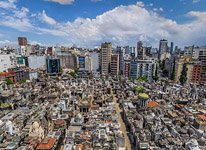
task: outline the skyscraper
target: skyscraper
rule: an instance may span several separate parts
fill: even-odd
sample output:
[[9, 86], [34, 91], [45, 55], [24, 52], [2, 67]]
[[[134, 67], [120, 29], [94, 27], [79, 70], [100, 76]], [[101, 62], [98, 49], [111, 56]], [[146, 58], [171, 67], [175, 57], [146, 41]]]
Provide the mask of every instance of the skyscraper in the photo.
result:
[[60, 59], [52, 58], [47, 58], [46, 60], [47, 70], [47, 74], [51, 75], [55, 75], [60, 73]]
[[27, 44], [27, 38], [25, 37], [18, 37], [18, 42], [19, 46], [26, 46]]
[[123, 74], [124, 64], [124, 59], [125, 49], [123, 47], [119, 46], [117, 46], [116, 50], [119, 55], [119, 68], [120, 74]]
[[202, 66], [200, 75], [201, 77], [201, 81], [205, 83], [206, 81], [206, 47], [199, 47], [201, 48], [196, 48], [198, 52], [199, 50], [199, 60], [200, 60], [202, 64], [201, 66], [201, 68]]
[[106, 43], [102, 43], [100, 53], [100, 63], [101, 73], [107, 75], [109, 73], [111, 60], [112, 47], [112, 43], [110, 42], [104, 42]]
[[111, 56], [111, 60], [110, 71], [112, 76], [117, 76], [119, 73], [119, 55], [117, 54], [112, 54]]
[[137, 57], [139, 60], [143, 60], [144, 51], [143, 44], [140, 40], [138, 43], [137, 41]]
[[156, 62], [153, 60], [132, 60], [130, 63], [130, 76], [131, 78], [135, 78], [135, 79], [142, 76], [148, 77], [146, 78], [150, 81], [152, 81], [152, 77], [154, 76], [156, 68]]
[[171, 41], [170, 50], [170, 54], [174, 53], [173, 52], [174, 47], [174, 43], [172, 42]]
[[161, 57], [161, 54], [166, 53], [168, 50], [168, 41], [164, 39], [163, 39], [161, 40], [160, 41], [159, 46], [158, 59], [162, 58]]

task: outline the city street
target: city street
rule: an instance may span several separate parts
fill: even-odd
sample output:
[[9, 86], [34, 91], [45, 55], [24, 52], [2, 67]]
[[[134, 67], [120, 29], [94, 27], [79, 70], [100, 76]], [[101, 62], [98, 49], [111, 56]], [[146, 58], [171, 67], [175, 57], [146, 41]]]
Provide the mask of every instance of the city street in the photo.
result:
[[115, 104], [116, 111], [118, 116], [118, 120], [120, 124], [121, 128], [122, 133], [123, 132], [125, 139], [125, 145], [127, 149], [127, 150], [131, 150], [131, 145], [128, 135], [128, 131], [127, 133], [126, 127], [121, 115], [122, 110], [121, 110], [117, 101], [117, 99], [115, 95], [114, 93], [113, 95], [113, 91], [112, 91], [114, 106]]

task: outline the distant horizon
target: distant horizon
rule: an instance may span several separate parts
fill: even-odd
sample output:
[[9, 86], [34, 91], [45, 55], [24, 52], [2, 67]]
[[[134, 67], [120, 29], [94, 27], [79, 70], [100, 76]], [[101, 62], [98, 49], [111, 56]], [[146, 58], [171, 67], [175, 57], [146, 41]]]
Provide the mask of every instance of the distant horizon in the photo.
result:
[[169, 3], [164, 0], [152, 1], [154, 0], [144, 0], [140, 1], [134, 0], [120, 0], [116, 1], [112, 0], [41, 0], [35, 1], [21, 0], [2, 0], [0, 3], [0, 20], [0, 47], [7, 45], [17, 46], [17, 36], [26, 36], [31, 43], [38, 43], [41, 45], [55, 45], [57, 44], [67, 46], [77, 45], [78, 47], [93, 48], [101, 45], [101, 42], [110, 41], [115, 45], [128, 45], [135, 46], [137, 41], [143, 41], [147, 46], [158, 47], [159, 39], [166, 39], [179, 47], [183, 48], [184, 46], [195, 45], [199, 46], [206, 45], [206, 31], [205, 27], [206, 21], [206, 1], [202, 0], [174, 0]]
[[[74, 45], [70, 45], [62, 44], [64, 45], [58, 44], [59, 43], [53, 45], [51, 44], [46, 45], [44, 44], [31, 41], [29, 41], [27, 37], [26, 37], [28, 41], [28, 44], [31, 45], [38, 45], [46, 47], [63, 47], [72, 48], [76, 46], [76, 48], [90, 49], [90, 50], [94, 49], [92, 50], [96, 49], [101, 48], [101, 44], [105, 42], [111, 42], [109, 41], [104, 41], [99, 44], [99, 46], [91, 47], [79, 47], [78, 45], [72, 44]], [[184, 48], [190, 46], [199, 47], [206, 47], [206, 43], [205, 45], [194, 45], [195, 44], [186, 45], [182, 47], [179, 46], [174, 43], [173, 51], [174, 49], [175, 51], [175, 47], [178, 46], [178, 48], [181, 48], [179, 49], [184, 50]], [[15, 45], [10, 45], [0, 46], [1, 49], [6, 47], [13, 48], [17, 48], [19, 47], [18, 43], [18, 39], [16, 42], [15, 40]], [[112, 48], [115, 48], [119, 46], [120, 47], [130, 46], [131, 47], [137, 47], [137, 42], [138, 42], [137, 40], [136, 45], [132, 44], [134, 45], [113, 45], [112, 41], [111, 44], [112, 42]], [[154, 49], [159, 49], [159, 45], [157, 46], [158, 47], [154, 47], [151, 45], [145, 45], [144, 41], [143, 44], [143, 46], [146, 47], [152, 47]], [[168, 41], [168, 46], [169, 48], [172, 41], [171, 42], [166, 39], [165, 38], [164, 40], [166, 40]], [[163, 39], [159, 39], [162, 41]], [[21, 37], [23, 37], [22, 35]], [[32, 42], [34, 43], [31, 43]], [[158, 43], [159, 44], [159, 41]]]

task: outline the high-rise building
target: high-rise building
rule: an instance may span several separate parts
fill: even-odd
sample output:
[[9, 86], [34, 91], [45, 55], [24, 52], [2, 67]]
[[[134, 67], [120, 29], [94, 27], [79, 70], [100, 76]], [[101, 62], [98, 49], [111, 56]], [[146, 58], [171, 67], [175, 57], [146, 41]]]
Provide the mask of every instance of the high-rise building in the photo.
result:
[[51, 75], [55, 75], [60, 73], [60, 59], [54, 58], [47, 58], [46, 61], [47, 70], [47, 74]]
[[159, 46], [158, 59], [160, 59], [162, 54], [168, 52], [168, 41], [164, 39], [163, 39], [161, 40], [160, 41]]
[[201, 68], [202, 66], [201, 71], [201, 82], [206, 82], [206, 45], [205, 47], [195, 48], [199, 50], [197, 50], [199, 53], [199, 59], [201, 62]]
[[131, 47], [129, 48], [130, 50], [130, 54], [132, 58], [135, 58], [137, 55], [136, 47]]
[[46, 51], [46, 54], [52, 56], [53, 54], [53, 47], [48, 47]]
[[26, 65], [27, 66], [32, 69], [39, 69], [37, 68], [45, 69], [46, 67], [46, 57], [44, 56], [31, 55], [32, 56], [25, 57], [27, 58], [27, 62]]
[[[64, 49], [56, 49], [55, 54], [56, 58], [59, 58], [60, 59], [60, 63], [63, 68], [71, 69], [75, 70], [77, 67], [77, 57], [76, 55], [72, 53], [72, 51]], [[52, 55], [52, 52], [51, 53]]]
[[174, 53], [173, 52], [174, 47], [174, 43], [172, 42], [171, 41], [170, 50], [170, 54]]
[[192, 82], [199, 83], [201, 82], [201, 70], [202, 72], [201, 68], [202, 70], [201, 62], [196, 62], [198, 63], [194, 64], [193, 68], [192, 77]]
[[26, 46], [27, 44], [27, 38], [25, 37], [18, 37], [18, 42], [19, 46]]
[[116, 50], [119, 55], [119, 68], [120, 74], [123, 74], [124, 66], [124, 61], [125, 49], [123, 47], [119, 46], [118, 46]]
[[124, 46], [125, 52], [125, 54], [129, 54], [129, 56], [131, 52], [130, 51], [130, 47], [128, 46]]
[[91, 57], [88, 55], [79, 55], [78, 58], [78, 67], [79, 71], [86, 71], [91, 72]]
[[188, 58], [192, 58], [193, 56], [193, 52], [194, 46], [188, 46], [184, 48], [184, 56]]
[[140, 40], [138, 43], [137, 41], [137, 57], [139, 60], [143, 60], [144, 55], [144, 51], [143, 44]]
[[124, 60], [124, 70], [123, 74], [125, 77], [129, 77], [130, 71], [130, 60]]
[[106, 43], [102, 43], [100, 53], [100, 63], [101, 73], [107, 75], [109, 73], [111, 60], [112, 48], [112, 43], [108, 42], [104, 42]]
[[1, 54], [0, 57], [0, 72], [7, 71], [8, 71], [9, 68], [15, 68], [17, 65], [17, 58], [15, 54]]
[[94, 51], [95, 52], [93, 52], [90, 54], [91, 58], [91, 69], [93, 73], [99, 72], [99, 53]]
[[[197, 61], [193, 61], [191, 58], [183, 57], [185, 58], [181, 58], [176, 61], [175, 70], [176, 68], [175, 73], [175, 81], [179, 81], [180, 80], [181, 72], [182, 74], [183, 65], [185, 64], [187, 68], [187, 80], [188, 82], [192, 81], [194, 74], [196, 77], [196, 70], [194, 70], [194, 66], [197, 64]], [[194, 73], [193, 71], [194, 71], [195, 71]]]
[[119, 55], [117, 54], [112, 54], [111, 57], [111, 59], [110, 72], [112, 76], [117, 76], [119, 73]]
[[132, 60], [130, 63], [130, 77], [135, 78], [137, 78], [143, 76], [147, 77], [148, 80], [151, 81], [153, 76], [155, 75], [156, 66], [156, 62], [153, 60]]

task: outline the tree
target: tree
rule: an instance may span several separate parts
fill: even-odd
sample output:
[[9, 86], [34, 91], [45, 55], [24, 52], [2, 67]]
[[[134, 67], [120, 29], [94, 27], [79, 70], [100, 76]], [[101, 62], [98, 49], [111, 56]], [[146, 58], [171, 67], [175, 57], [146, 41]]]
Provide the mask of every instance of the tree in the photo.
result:
[[181, 85], [184, 85], [186, 83], [187, 79], [187, 71], [188, 69], [185, 63], [184, 62], [181, 74], [179, 81], [180, 81]]
[[145, 89], [142, 87], [137, 87], [137, 92], [140, 93], [144, 93]]
[[61, 65], [60, 70], [61, 75], [63, 72], [63, 67]]
[[139, 76], [137, 80], [139, 81], [143, 81], [147, 82], [148, 81], [146, 76], [140, 76], [140, 78]]
[[165, 68], [165, 60], [161, 60], [163, 61], [159, 61], [159, 66], [161, 70], [164, 70]]
[[169, 71], [168, 70], [164, 68], [163, 72], [162, 70], [163, 77], [168, 77]]
[[158, 66], [156, 64], [155, 76], [153, 76], [153, 80], [156, 81], [159, 79], [158, 74]]
[[72, 77], [76, 77], [76, 73], [73, 71], [69, 73]]
[[129, 77], [129, 80], [132, 82], [134, 82], [134, 78], [133, 77]]
[[22, 84], [26, 82], [28, 80], [25, 78], [21, 80], [20, 79], [19, 83]]
[[11, 79], [7, 78], [6, 79], [6, 84], [9, 85], [13, 84], [13, 81]]

